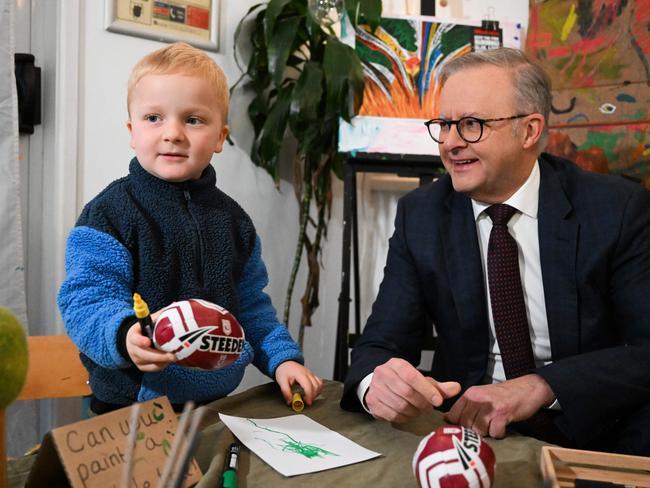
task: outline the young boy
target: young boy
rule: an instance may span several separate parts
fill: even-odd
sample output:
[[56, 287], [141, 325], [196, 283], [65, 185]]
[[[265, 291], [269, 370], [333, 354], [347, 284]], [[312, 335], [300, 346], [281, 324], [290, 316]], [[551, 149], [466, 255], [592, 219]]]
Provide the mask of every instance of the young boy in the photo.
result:
[[[303, 388], [309, 405], [321, 390], [322, 381], [302, 365], [302, 353], [278, 319], [269, 298], [263, 291], [269, 280], [261, 256], [261, 245], [250, 218], [236, 202], [215, 187], [216, 175], [210, 163], [213, 153], [220, 153], [227, 133], [228, 87], [224, 73], [208, 55], [186, 44], [177, 43], [149, 54], [135, 66], [128, 82], [128, 127], [136, 157], [130, 162], [129, 175], [110, 184], [85, 207], [67, 241], [66, 276], [57, 300], [69, 335], [80, 349], [82, 361], [89, 372], [93, 394], [91, 409], [98, 414], [165, 394], [177, 408], [190, 399], [201, 404], [227, 395], [237, 387], [249, 362], [277, 381], [287, 403], [291, 398], [291, 386], [295, 381]], [[175, 301], [197, 297], [218, 304], [235, 315], [246, 332], [246, 345], [237, 362], [221, 370], [203, 371], [176, 366], [174, 354], [156, 350], [140, 328], [132, 309], [132, 294], [137, 291], [146, 299], [151, 310], [159, 310]]]

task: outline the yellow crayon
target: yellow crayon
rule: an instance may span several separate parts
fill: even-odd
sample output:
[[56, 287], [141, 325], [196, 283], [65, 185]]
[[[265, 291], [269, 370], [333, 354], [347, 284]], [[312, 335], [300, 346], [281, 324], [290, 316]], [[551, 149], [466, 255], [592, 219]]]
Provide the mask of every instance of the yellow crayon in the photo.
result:
[[298, 413], [302, 412], [305, 406], [300, 392], [296, 391], [293, 395], [291, 405], [293, 410]]

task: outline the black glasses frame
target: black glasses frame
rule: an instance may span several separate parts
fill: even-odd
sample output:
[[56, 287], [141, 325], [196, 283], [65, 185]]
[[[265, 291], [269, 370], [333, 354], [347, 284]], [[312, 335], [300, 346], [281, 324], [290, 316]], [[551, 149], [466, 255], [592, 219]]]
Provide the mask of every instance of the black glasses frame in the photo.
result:
[[[484, 119], [472, 116], [462, 117], [457, 120], [450, 120], [439, 118], [429, 120], [424, 123], [431, 138], [437, 143], [441, 144], [445, 142], [437, 139], [433, 134], [431, 127], [432, 124], [438, 124], [446, 126], [450, 132], [452, 125], [455, 125], [459, 135], [466, 143], [475, 143], [480, 141], [482, 137], [485, 124], [489, 122], [512, 120], [532, 115], [532, 113], [520, 114], [508, 117]], [[463, 134], [459, 124], [467, 120], [476, 121], [479, 125], [480, 129], [478, 137], [474, 140], [468, 140]]]

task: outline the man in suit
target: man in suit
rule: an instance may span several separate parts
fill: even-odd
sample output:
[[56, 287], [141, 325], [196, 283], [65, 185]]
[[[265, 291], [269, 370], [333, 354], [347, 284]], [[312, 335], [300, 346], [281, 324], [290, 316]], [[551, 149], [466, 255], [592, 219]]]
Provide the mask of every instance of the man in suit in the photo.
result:
[[[399, 203], [383, 281], [364, 332], [354, 350], [341, 404], [344, 409], [365, 410], [377, 418], [400, 423], [437, 407], [446, 411], [447, 421], [473, 428], [481, 434], [499, 438], [510, 428], [567, 446], [650, 455], [650, 193], [641, 186], [618, 177], [585, 173], [571, 162], [540, 152], [544, 145], [551, 102], [549, 77], [520, 51], [504, 48], [492, 51], [472, 53], [452, 61], [441, 70], [440, 118], [427, 123], [432, 137], [438, 143], [447, 175], [406, 195]], [[430, 377], [417, 371], [423, 341], [432, 322], [438, 338]], [[499, 278], [498, 239], [514, 241], [508, 269], [519, 268], [504, 280]], [[497, 222], [496, 209], [511, 212], [504, 222]], [[522, 324], [517, 340], [511, 324]], [[507, 305], [514, 294], [518, 305]]]

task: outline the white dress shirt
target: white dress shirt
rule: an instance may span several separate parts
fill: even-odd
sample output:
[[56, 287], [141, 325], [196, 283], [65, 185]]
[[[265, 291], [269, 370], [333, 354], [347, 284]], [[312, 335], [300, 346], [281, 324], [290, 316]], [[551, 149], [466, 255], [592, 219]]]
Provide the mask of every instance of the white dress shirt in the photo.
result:
[[[540, 176], [539, 163], [536, 161], [530, 175], [524, 184], [508, 199], [504, 203], [516, 208], [518, 212], [509, 220], [508, 229], [517, 242], [519, 250], [519, 264], [533, 353], [537, 367], [551, 363], [551, 353], [549, 332], [546, 311], [539, 247], [538, 230], [538, 211]], [[471, 199], [476, 225], [482, 264], [490, 329], [488, 363], [484, 383], [495, 383], [505, 381], [505, 376], [501, 355], [495, 333], [487, 276], [487, 252], [489, 237], [492, 227], [492, 221], [484, 211], [491, 205]], [[357, 394], [363, 407], [370, 413], [365, 402], [365, 396], [372, 380], [373, 373], [369, 373], [358, 385]], [[549, 408], [556, 409], [560, 408], [556, 399]]]
[[[504, 202], [518, 210], [508, 223], [509, 232], [517, 242], [518, 248], [519, 266], [534, 357], [537, 367], [550, 363], [551, 359], [550, 342], [543, 287], [538, 234], [538, 210], [540, 175], [538, 162], [536, 162], [527, 181], [508, 199]], [[488, 314], [490, 324], [488, 364], [484, 383], [492, 383], [504, 381], [505, 377], [501, 355], [496, 338], [487, 275], [487, 254], [488, 242], [492, 226], [492, 221], [485, 211], [490, 205], [472, 199], [472, 205], [476, 223], [482, 264]]]

